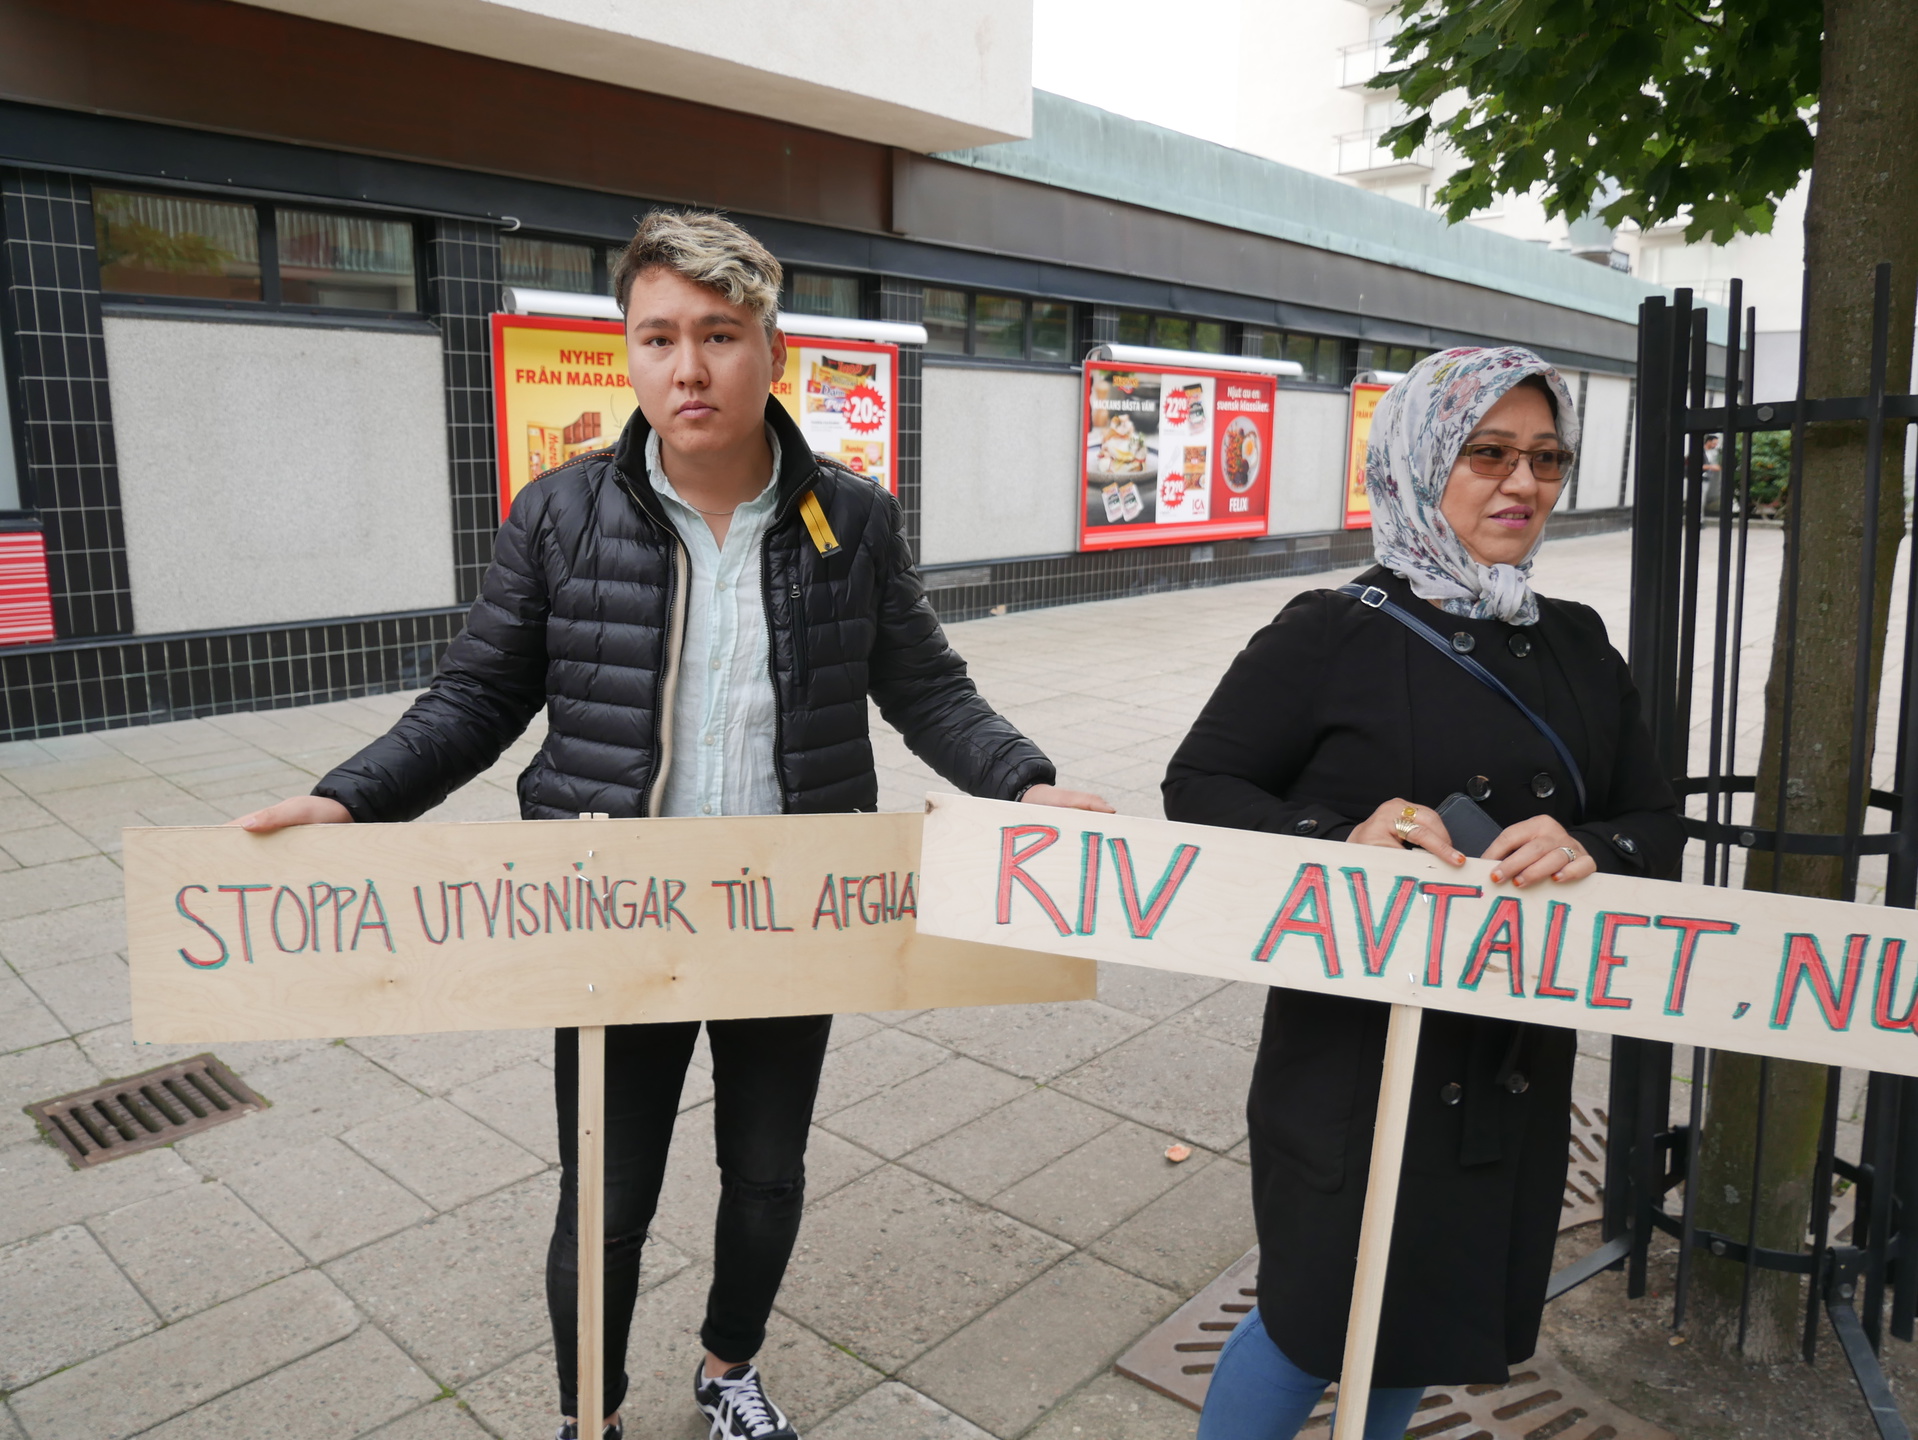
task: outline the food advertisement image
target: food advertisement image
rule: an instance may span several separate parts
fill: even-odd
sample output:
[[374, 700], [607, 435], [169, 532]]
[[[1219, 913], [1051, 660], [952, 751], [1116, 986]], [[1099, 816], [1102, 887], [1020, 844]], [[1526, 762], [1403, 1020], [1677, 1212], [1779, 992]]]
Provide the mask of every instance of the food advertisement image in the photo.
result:
[[896, 478], [892, 457], [896, 449], [896, 419], [893, 406], [897, 348], [875, 343], [789, 337], [784, 372], [773, 384], [772, 394], [793, 417], [815, 452], [896, 492]]
[[1086, 365], [1085, 489], [1080, 548], [1086, 550], [1258, 535], [1266, 532], [1274, 380], [1262, 376], [1220, 372], [1178, 372], [1155, 367]]
[[[501, 514], [505, 516], [518, 492], [542, 474], [584, 453], [614, 446], [636, 406], [627, 372], [627, 349], [623, 327], [615, 321], [496, 314], [492, 316], [495, 403]], [[772, 394], [793, 417], [815, 452], [891, 489], [897, 489], [891, 457], [896, 449], [896, 421], [892, 410], [898, 350], [890, 345], [789, 337], [785, 370], [773, 383]]]
[[1349, 420], [1344, 529], [1371, 529], [1371, 512], [1365, 480], [1366, 456], [1373, 416], [1380, 398], [1390, 387], [1382, 384], [1356, 383], [1351, 387]]
[[626, 346], [622, 328], [617, 322], [497, 314], [492, 317], [495, 397], [502, 517], [519, 491], [540, 475], [584, 453], [614, 445], [636, 405], [626, 371]]

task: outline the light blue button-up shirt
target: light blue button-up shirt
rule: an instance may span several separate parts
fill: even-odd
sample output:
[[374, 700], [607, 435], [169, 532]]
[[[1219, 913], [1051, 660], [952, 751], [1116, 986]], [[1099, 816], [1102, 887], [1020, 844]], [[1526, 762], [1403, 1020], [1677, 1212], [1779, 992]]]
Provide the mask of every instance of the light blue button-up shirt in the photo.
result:
[[734, 511], [723, 548], [717, 543], [705, 517], [678, 495], [663, 469], [658, 432], [649, 435], [645, 459], [651, 485], [662, 498], [690, 555], [687, 608], [674, 703], [671, 755], [660, 812], [664, 816], [760, 815], [781, 813], [782, 801], [774, 754], [777, 701], [772, 679], [761, 544], [776, 505], [780, 442], [768, 426], [773, 472], [764, 490]]

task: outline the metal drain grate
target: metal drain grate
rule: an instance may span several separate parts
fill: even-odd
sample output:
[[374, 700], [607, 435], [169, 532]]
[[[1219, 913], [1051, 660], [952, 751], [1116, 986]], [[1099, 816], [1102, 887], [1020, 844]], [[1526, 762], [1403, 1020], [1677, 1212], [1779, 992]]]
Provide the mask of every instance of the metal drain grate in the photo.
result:
[[264, 1107], [268, 1104], [210, 1053], [25, 1107], [78, 1169], [165, 1145]]
[[1202, 1407], [1217, 1354], [1231, 1332], [1256, 1303], [1258, 1248], [1254, 1247], [1179, 1309], [1132, 1346], [1115, 1364], [1116, 1371], [1196, 1410]]
[[[1669, 1434], [1598, 1397], [1542, 1349], [1504, 1384], [1433, 1388], [1422, 1403], [1408, 1435], [1424, 1440], [1660, 1440], [1673, 1440]], [[1118, 1372], [1196, 1410], [1202, 1407], [1217, 1355], [1229, 1334], [1256, 1303], [1256, 1247], [1125, 1353], [1115, 1365]], [[1325, 1431], [1338, 1391], [1333, 1385], [1304, 1428]]]
[[[1671, 1433], [1603, 1400], [1561, 1366], [1548, 1350], [1540, 1349], [1505, 1384], [1432, 1388], [1421, 1404], [1406, 1435], [1423, 1440], [1571, 1440], [1673, 1440]], [[1337, 1386], [1333, 1386], [1303, 1429], [1328, 1432]]]
[[1593, 1106], [1589, 1112], [1575, 1101], [1571, 1105], [1572, 1125], [1569, 1146], [1568, 1168], [1559, 1229], [1563, 1231], [1600, 1218], [1602, 1211], [1603, 1174], [1608, 1143], [1608, 1114], [1603, 1110]]

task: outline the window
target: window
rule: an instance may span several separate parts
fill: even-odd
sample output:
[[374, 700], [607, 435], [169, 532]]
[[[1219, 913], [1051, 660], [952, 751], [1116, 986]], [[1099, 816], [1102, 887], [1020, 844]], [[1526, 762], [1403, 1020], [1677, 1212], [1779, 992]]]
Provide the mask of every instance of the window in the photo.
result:
[[1196, 320], [1186, 316], [1154, 315], [1146, 312], [1120, 311], [1117, 343], [1191, 352], [1219, 354], [1233, 353], [1232, 327], [1223, 322]]
[[283, 209], [276, 212], [281, 300], [290, 305], [397, 312], [417, 310], [412, 231], [410, 225], [390, 220]]
[[578, 293], [593, 293], [604, 287], [595, 277], [597, 254], [591, 246], [523, 236], [515, 233], [501, 236], [501, 280], [504, 286]]
[[1344, 373], [1343, 357], [1344, 343], [1334, 338], [1287, 332], [1268, 331], [1260, 335], [1260, 353], [1264, 358], [1294, 361], [1303, 368], [1302, 380], [1311, 383], [1341, 386], [1348, 377]]
[[1072, 330], [1072, 313], [1070, 305], [1058, 302], [1034, 301], [1031, 306], [1031, 356], [1037, 360], [1069, 362], [1075, 360]]
[[1073, 308], [1068, 302], [1030, 301], [1022, 297], [930, 287], [924, 290], [922, 321], [928, 335], [926, 350], [935, 353], [972, 355], [984, 358], [1071, 363], [1074, 343]]
[[925, 290], [922, 322], [928, 334], [927, 351], [962, 354], [968, 352], [968, 296], [962, 291], [929, 287]]
[[975, 296], [975, 320], [973, 354], [997, 358], [1023, 358], [1026, 350], [1025, 325], [1025, 302], [1021, 298], [982, 294]]
[[413, 227], [405, 220], [102, 188], [94, 191], [96, 243], [103, 292], [172, 301], [197, 301], [227, 306], [411, 313], [420, 309]]
[[262, 301], [263, 295], [258, 213], [255, 205], [96, 189], [94, 197], [96, 240], [102, 290], [114, 292], [227, 301]]
[[1154, 337], [1153, 344], [1159, 348], [1183, 351], [1192, 351], [1192, 321], [1181, 317], [1160, 316], [1155, 318], [1153, 330]]
[[1422, 359], [1434, 352], [1428, 349], [1406, 346], [1374, 346], [1373, 369], [1402, 373], [1408, 371]]
[[794, 313], [852, 319], [860, 318], [860, 283], [858, 277], [807, 272], [790, 272], [791, 309]]

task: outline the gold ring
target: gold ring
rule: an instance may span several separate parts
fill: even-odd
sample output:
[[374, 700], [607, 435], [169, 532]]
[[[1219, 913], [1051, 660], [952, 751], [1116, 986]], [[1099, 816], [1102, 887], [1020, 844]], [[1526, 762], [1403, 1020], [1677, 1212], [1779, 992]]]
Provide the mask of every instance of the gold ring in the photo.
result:
[[1392, 826], [1393, 831], [1402, 842], [1409, 843], [1413, 835], [1419, 827], [1416, 822], [1417, 807], [1408, 805]]

